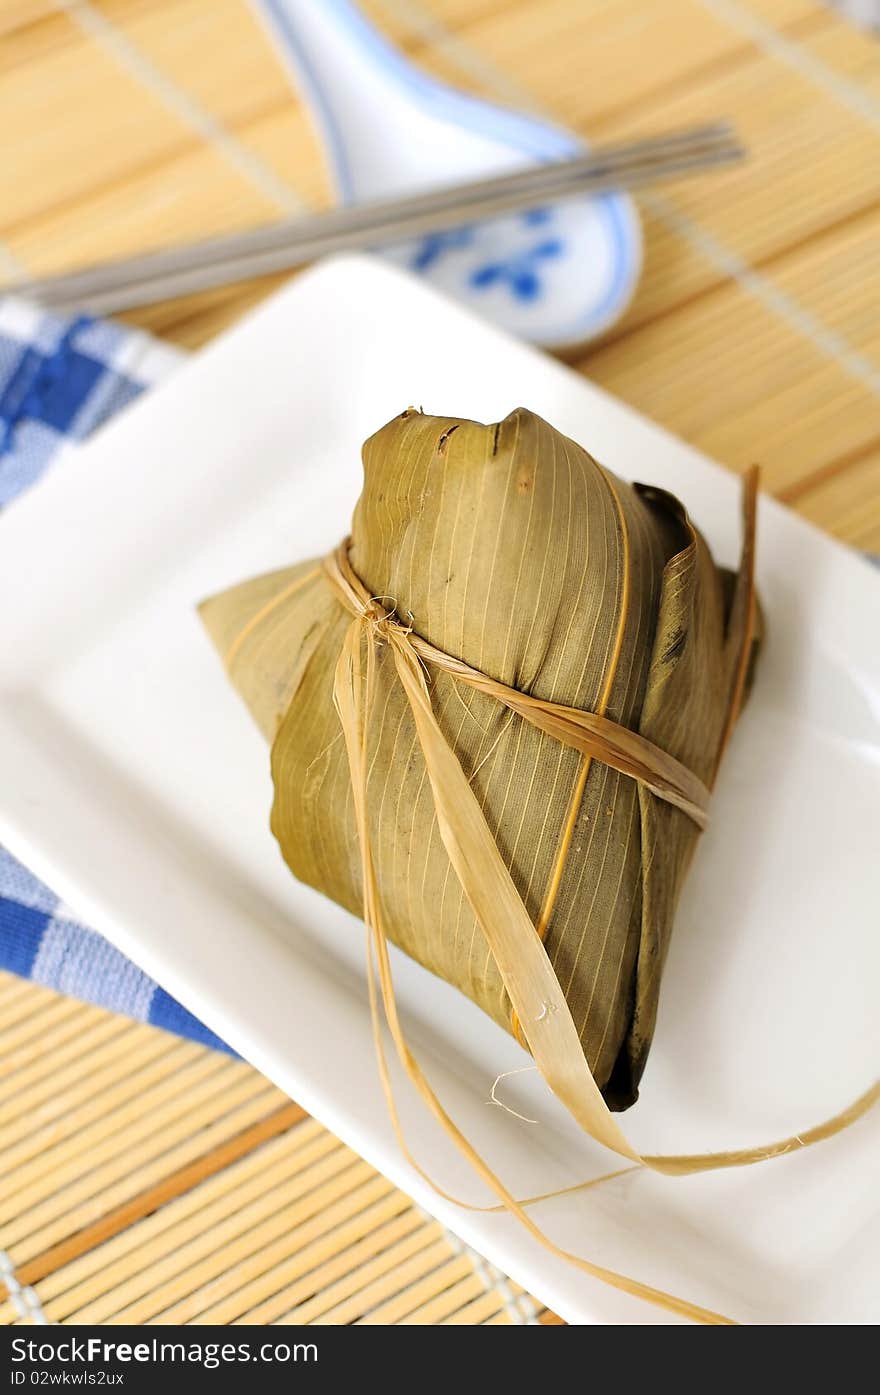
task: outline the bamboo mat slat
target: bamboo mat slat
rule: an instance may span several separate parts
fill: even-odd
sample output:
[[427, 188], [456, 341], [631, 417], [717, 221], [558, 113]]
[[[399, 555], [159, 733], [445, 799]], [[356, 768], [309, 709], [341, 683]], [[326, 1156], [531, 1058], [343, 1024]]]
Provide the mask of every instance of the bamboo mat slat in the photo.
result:
[[[641, 202], [646, 269], [633, 304], [605, 341], [573, 356], [580, 370], [737, 471], [758, 460], [768, 487], [815, 523], [862, 549], [880, 551], [880, 49], [815, 0], [509, 0], [363, 0], [363, 8], [412, 59], [441, 77], [490, 98], [543, 112], [587, 138], [613, 139], [719, 116], [733, 118], [752, 152], [746, 166], [646, 193]], [[0, 974], [0, 1249], [12, 1271], [0, 1293], [0, 1322], [519, 1324], [556, 1321], [245, 1065]], [[271, 221], [331, 201], [327, 173], [309, 117], [246, 0], [5, 0], [0, 18], [0, 282]], [[284, 279], [276, 277], [146, 309], [127, 318], [192, 349], [219, 333]]]
[[810, 521], [821, 527], [831, 527], [837, 535], [857, 548], [877, 550], [880, 527], [880, 447], [876, 447], [864, 456], [849, 463], [845, 469], [817, 482], [798, 499], [798, 508]]
[[[180, 1245], [202, 1237], [206, 1253], [210, 1253], [216, 1228], [261, 1199], [268, 1209], [275, 1205], [275, 1189], [299, 1169], [337, 1147], [337, 1142], [310, 1119], [206, 1178], [146, 1218], [126, 1228], [100, 1245], [48, 1274], [41, 1289], [48, 1314], [64, 1317], [112, 1292], [121, 1299], [116, 1287], [132, 1279], [131, 1256], [136, 1252], [140, 1272], [174, 1254]], [[149, 1288], [149, 1282], [139, 1291], [132, 1287], [131, 1297]]]
[[[116, 1069], [116, 1063], [127, 1059], [126, 1054], [137, 1040], [137, 1035], [125, 1021], [113, 1018], [84, 1025], [81, 1033], [71, 1032], [69, 1036], [76, 1039], [77, 1053], [71, 1061], [65, 1053], [57, 1053], [58, 1043], [44, 1049], [38, 1045], [29, 1064], [16, 1070], [0, 1093], [0, 1125], [37, 1110], [50, 1101], [55, 1101], [73, 1083], [78, 1082], [93, 1069], [102, 1069], [99, 1049], [109, 1041], [114, 1041], [114, 1064], [103, 1069]], [[49, 1058], [58, 1063], [56, 1073], [47, 1079], [46, 1062]]]
[[[244, 1295], [246, 1306], [243, 1310], [238, 1302], [231, 1309], [218, 1305], [210, 1311], [216, 1313], [235, 1312], [234, 1321], [241, 1325], [258, 1325], [270, 1323], [308, 1323], [343, 1299], [397, 1268], [403, 1259], [422, 1248], [442, 1232], [433, 1224], [425, 1225], [416, 1207], [403, 1205], [398, 1195], [391, 1195], [306, 1248], [290, 1265], [282, 1287], [258, 1302], [256, 1291]], [[365, 1220], [373, 1227], [364, 1236]]]

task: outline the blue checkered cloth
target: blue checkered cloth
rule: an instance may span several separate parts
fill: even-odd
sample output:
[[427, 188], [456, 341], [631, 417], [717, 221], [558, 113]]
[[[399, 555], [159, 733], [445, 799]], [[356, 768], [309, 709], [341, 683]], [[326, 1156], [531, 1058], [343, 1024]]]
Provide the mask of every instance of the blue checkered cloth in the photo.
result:
[[[174, 370], [184, 355], [129, 327], [84, 317], [64, 318], [48, 314], [17, 298], [0, 299], [0, 508], [9, 504], [51, 466], [60, 469], [82, 441], [120, 409]], [[100, 935], [81, 923], [54, 893], [0, 847], [0, 967], [48, 987], [227, 1051], [221, 1040]]]

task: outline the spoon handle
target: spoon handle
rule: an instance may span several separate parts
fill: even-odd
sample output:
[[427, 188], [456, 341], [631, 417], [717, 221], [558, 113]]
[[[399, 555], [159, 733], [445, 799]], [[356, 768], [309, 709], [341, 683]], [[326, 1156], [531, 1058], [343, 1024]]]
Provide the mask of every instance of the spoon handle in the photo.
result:
[[262, 13], [280, 53], [305, 98], [321, 136], [338, 197], [344, 202], [355, 202], [400, 192], [410, 184], [409, 162], [402, 155], [405, 148], [412, 102], [420, 83], [428, 83], [365, 18], [349, 0], [253, 0], [257, 9]]
[[444, 183], [460, 183], [538, 161], [558, 160], [575, 153], [580, 144], [571, 134], [549, 123], [489, 102], [444, 84], [409, 61], [349, 0], [254, 0], [310, 109], [322, 137], [339, 198], [346, 203], [391, 197]]

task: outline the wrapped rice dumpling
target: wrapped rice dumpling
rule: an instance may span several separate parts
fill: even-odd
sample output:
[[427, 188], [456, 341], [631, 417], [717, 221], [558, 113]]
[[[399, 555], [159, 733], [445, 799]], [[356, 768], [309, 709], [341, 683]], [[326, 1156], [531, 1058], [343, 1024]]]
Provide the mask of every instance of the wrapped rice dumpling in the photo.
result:
[[[474, 896], [468, 894], [449, 857], [456, 797], [438, 811], [438, 772], [426, 763], [424, 722], [434, 723], [458, 763], [554, 973], [594, 1081], [613, 1110], [634, 1102], [654, 1030], [660, 980], [682, 882], [706, 815], [706, 800], [744, 690], [755, 641], [750, 531], [739, 580], [718, 567], [678, 501], [657, 487], [624, 484], [538, 416], [520, 409], [496, 425], [428, 416], [410, 408], [381, 429], [363, 446], [364, 484], [347, 543], [327, 566], [319, 559], [250, 580], [204, 603], [200, 612], [233, 681], [270, 744], [275, 795], [270, 824], [294, 875], [359, 915], [365, 907], [365, 842], [375, 886], [374, 909], [390, 939], [529, 1044], [547, 999], [523, 1029]], [[359, 617], [370, 651], [349, 638], [349, 671], [368, 693], [369, 714], [341, 739], [340, 656]], [[430, 711], [420, 720], [401, 675], [424, 688]], [[354, 767], [361, 769], [365, 797], [360, 815]]]

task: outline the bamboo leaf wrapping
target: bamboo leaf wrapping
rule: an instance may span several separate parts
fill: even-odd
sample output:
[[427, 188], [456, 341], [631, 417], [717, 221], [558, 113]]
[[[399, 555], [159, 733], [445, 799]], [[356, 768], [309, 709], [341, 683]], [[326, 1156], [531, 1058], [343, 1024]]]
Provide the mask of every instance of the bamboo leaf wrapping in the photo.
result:
[[[638, 732], [711, 785], [723, 745], [747, 618], [730, 575], [719, 569], [679, 503], [661, 490], [624, 484], [540, 418], [520, 409], [495, 426], [407, 411], [377, 432], [364, 446], [364, 488], [352, 522], [351, 564], [369, 591], [425, 640], [499, 682], [552, 703], [597, 713]], [[700, 830], [691, 818], [629, 777], [556, 741], [495, 700], [441, 671], [429, 672], [433, 714], [466, 775], [560, 982], [591, 1071], [612, 1108], [634, 1101], [653, 1032], [660, 979], [679, 891]], [[272, 746], [273, 830], [293, 873], [356, 913], [362, 911], [362, 867], [347, 756], [333, 702], [334, 673], [350, 622], [317, 563], [305, 563], [242, 584], [204, 603], [200, 611], [234, 682]], [[384, 922], [392, 939], [426, 967], [457, 986], [507, 1029], [518, 1030], [500, 975], [444, 849], [413, 716], [397, 676], [390, 646], [378, 647], [367, 742], [367, 816]]]

